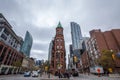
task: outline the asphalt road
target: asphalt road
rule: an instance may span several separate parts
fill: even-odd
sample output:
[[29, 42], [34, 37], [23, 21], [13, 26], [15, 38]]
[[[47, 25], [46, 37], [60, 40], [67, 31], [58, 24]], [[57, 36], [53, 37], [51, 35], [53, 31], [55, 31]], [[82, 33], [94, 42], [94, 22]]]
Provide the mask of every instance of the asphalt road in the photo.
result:
[[[13, 75], [0, 75], [0, 80], [55, 80], [59, 80], [59, 77], [58, 79], [58, 77], [53, 76], [52, 75], [50, 79], [48, 77], [48, 75], [43, 75], [42, 77], [38, 76], [40, 77], [24, 77], [23, 74], [16, 74], [18, 75], [15, 74]], [[104, 76], [100, 77], [92, 75], [86, 75], [80, 74], [79, 77], [70, 77], [70, 79], [69, 80], [120, 80], [120, 78], [116, 78], [106, 77]], [[64, 80], [68, 80], [69, 79], [61, 79], [60, 80]]]

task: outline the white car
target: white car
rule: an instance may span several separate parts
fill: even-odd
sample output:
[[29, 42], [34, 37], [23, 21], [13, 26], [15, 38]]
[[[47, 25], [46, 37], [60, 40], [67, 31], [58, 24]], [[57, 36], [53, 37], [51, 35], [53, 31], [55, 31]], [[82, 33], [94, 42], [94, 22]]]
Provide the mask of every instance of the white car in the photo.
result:
[[38, 77], [38, 75], [39, 75], [37, 71], [32, 71], [32, 77]]

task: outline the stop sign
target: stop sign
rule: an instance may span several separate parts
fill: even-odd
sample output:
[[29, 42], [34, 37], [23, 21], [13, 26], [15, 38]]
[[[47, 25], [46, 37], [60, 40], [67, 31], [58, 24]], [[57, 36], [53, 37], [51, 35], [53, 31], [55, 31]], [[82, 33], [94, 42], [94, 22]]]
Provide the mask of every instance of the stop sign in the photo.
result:
[[97, 72], [100, 73], [100, 69], [98, 67]]

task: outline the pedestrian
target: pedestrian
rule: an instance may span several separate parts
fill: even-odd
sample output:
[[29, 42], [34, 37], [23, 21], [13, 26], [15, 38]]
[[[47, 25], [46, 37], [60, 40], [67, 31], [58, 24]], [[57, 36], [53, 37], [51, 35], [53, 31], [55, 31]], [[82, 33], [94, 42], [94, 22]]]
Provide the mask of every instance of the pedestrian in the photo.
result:
[[48, 71], [48, 78], [50, 78], [50, 73], [51, 73], [49, 69]]
[[58, 71], [55, 71], [55, 76], [58, 76]]
[[40, 76], [41, 78], [43, 73], [41, 69], [40, 71]]
[[71, 73], [68, 71], [67, 70], [68, 78], [68, 80], [71, 76]]

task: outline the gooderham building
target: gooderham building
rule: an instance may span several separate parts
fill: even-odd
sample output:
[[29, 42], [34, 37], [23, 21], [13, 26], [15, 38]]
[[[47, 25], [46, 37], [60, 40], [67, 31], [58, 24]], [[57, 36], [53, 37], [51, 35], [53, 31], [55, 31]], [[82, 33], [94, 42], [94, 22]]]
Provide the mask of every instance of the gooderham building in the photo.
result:
[[62, 28], [60, 21], [58, 25], [56, 28], [56, 34], [53, 40], [53, 43], [51, 55], [51, 59], [50, 64], [51, 62], [50, 66], [50, 70], [51, 70], [53, 74], [57, 71], [57, 72], [64, 73], [64, 72], [66, 69], [66, 57], [65, 44], [63, 32], [63, 26]]

